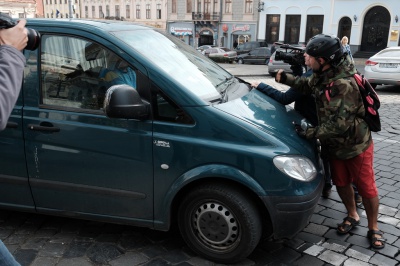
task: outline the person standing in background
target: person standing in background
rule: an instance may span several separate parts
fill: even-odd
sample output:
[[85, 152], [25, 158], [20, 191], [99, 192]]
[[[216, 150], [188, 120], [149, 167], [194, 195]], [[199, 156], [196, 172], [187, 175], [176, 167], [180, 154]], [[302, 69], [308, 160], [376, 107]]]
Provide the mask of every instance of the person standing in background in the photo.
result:
[[347, 53], [350, 58], [350, 63], [351, 61], [354, 65], [353, 61], [354, 62], [350, 47], [348, 43], [348, 38], [349, 37], [345, 36], [341, 39], [341, 43], [343, 48], [343, 53]]

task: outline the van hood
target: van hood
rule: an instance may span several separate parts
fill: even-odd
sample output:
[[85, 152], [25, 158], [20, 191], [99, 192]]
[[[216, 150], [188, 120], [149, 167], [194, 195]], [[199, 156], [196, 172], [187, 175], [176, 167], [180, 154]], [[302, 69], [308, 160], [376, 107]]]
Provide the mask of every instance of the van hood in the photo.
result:
[[254, 89], [242, 97], [222, 104], [216, 105], [214, 107], [229, 114], [249, 123], [250, 123], [294, 149], [299, 153], [311, 158], [315, 157], [315, 151], [313, 145], [310, 145], [310, 141], [302, 138], [298, 136], [294, 129], [293, 122], [300, 124], [300, 120], [304, 118], [291, 107], [283, 105], [266, 95]]

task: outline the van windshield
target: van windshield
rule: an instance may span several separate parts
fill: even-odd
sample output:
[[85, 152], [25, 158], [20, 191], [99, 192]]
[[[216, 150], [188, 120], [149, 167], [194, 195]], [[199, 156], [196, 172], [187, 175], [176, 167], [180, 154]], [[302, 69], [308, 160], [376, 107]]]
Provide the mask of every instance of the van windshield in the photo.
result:
[[[169, 35], [153, 29], [147, 30], [140, 30], [129, 32], [125, 31], [113, 32], [113, 34], [136, 50], [148, 60], [162, 71], [164, 71], [173, 79], [178, 83], [185, 85], [194, 93], [206, 101], [212, 102], [221, 98], [224, 88], [220, 84], [227, 80], [232, 79], [232, 75], [217, 64], [203, 55], [192, 47], [186, 44], [174, 36]], [[189, 86], [186, 84], [192, 84]]]

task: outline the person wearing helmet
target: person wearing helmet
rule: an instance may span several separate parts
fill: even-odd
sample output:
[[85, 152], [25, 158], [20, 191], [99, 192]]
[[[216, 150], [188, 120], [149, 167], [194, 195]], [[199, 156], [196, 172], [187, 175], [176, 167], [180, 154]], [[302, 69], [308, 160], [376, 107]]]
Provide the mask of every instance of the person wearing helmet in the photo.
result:
[[349, 62], [343, 51], [339, 38], [331, 35], [320, 34], [311, 38], [306, 47], [304, 56], [313, 70], [313, 75], [307, 78], [303, 77], [296, 77], [279, 70], [276, 76], [276, 81], [292, 87], [305, 94], [311, 94], [315, 96], [319, 126], [305, 126], [295, 125], [295, 130], [300, 136], [308, 139], [317, 138], [321, 141], [322, 148], [328, 150], [332, 179], [337, 188], [338, 193], [346, 208], [347, 214], [342, 223], [338, 224], [337, 230], [338, 234], [346, 234], [360, 223], [360, 218], [356, 210], [352, 181], [357, 187], [359, 192], [362, 197], [367, 217], [369, 230], [367, 235], [373, 248], [380, 249], [385, 246], [385, 240], [381, 231], [379, 231], [377, 221], [379, 205], [378, 191], [375, 182], [373, 167], [373, 142], [370, 130], [363, 118], [365, 110], [361, 96], [353, 76], [356, 72], [354, 65]]

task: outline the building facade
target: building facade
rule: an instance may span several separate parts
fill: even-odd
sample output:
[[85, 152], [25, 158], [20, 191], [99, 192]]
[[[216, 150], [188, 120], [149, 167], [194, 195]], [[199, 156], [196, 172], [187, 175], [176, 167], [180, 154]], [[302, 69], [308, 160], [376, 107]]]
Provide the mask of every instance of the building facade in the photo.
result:
[[165, 29], [166, 27], [166, 17], [167, 11], [166, 0], [44, 0], [44, 12], [46, 18], [72, 18], [95, 19], [101, 19], [120, 20], [133, 21], [148, 25], [153, 27]]
[[181, 39], [188, 44], [195, 47], [203, 45], [214, 45], [232, 48], [235, 41], [239, 43], [249, 41], [257, 41], [258, 11], [254, 6], [253, 0], [173, 0], [168, 2], [167, 31]]
[[304, 44], [313, 36], [320, 33], [331, 34], [335, 35], [339, 37], [347, 36], [353, 53], [360, 51], [374, 53], [379, 51], [387, 47], [400, 45], [399, 32], [400, 1], [396, 0], [387, 0], [383, 1], [365, 0], [361, 1], [357, 0], [304, 0], [300, 1], [286, 0], [263, 0], [263, 9], [260, 13], [258, 32], [258, 36], [259, 40], [264, 40], [268, 43], [281, 42], [292, 44]]
[[35, 0], [25, 0], [17, 1], [9, 0], [5, 0], [0, 2], [0, 13], [3, 13], [8, 15], [12, 17], [13, 18], [29, 18], [42, 17], [43, 15], [43, 7], [41, 1], [37, 3]]

